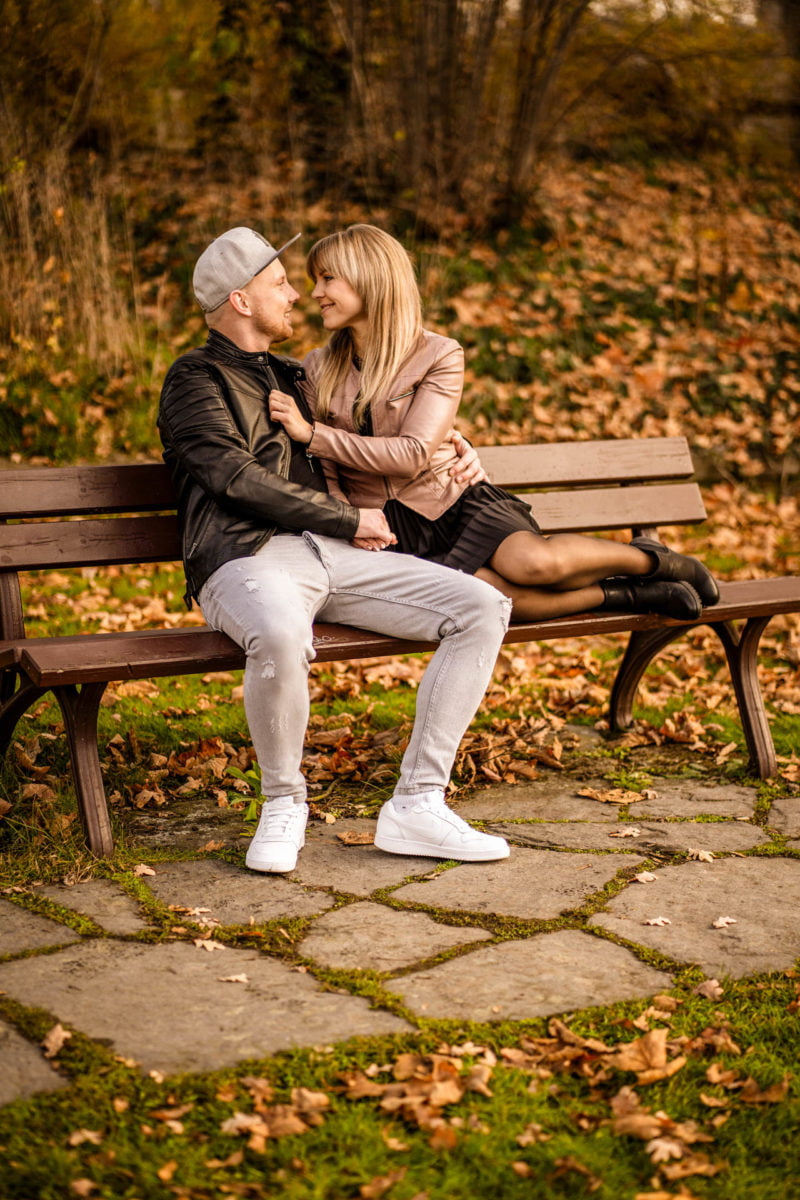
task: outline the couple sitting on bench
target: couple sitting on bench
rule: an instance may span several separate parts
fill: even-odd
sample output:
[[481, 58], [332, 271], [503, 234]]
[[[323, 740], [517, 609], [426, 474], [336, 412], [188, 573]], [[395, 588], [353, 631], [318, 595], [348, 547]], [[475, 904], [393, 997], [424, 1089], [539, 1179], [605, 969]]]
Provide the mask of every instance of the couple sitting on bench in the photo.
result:
[[301, 764], [309, 707], [307, 680], [314, 620], [333, 621], [413, 640], [439, 643], [419, 686], [415, 721], [393, 795], [379, 814], [374, 844], [386, 852], [467, 861], [492, 861], [510, 853], [506, 840], [472, 829], [446, 805], [445, 794], [457, 747], [483, 696], [511, 615], [522, 621], [601, 609], [656, 613], [690, 621], [719, 598], [716, 583], [702, 564], [641, 536], [628, 544], [570, 533], [542, 536], [527, 504], [487, 482], [476, 454], [452, 431], [463, 387], [463, 350], [455, 341], [423, 329], [419, 294], [410, 261], [398, 241], [373, 226], [356, 225], [318, 241], [309, 254], [308, 269], [330, 341], [300, 364], [271, 350], [292, 333], [291, 313], [298, 297], [279, 257], [297, 238], [277, 250], [259, 234], [242, 226], [224, 233], [208, 246], [195, 265], [193, 286], [209, 327], [207, 344], [180, 357], [166, 373], [158, 423], [178, 503], [188, 595], [197, 599], [209, 625], [228, 634], [245, 652], [244, 708], [260, 767], [264, 800], [259, 826], [246, 854], [247, 867], [260, 872], [291, 872], [303, 843], [308, 810]]

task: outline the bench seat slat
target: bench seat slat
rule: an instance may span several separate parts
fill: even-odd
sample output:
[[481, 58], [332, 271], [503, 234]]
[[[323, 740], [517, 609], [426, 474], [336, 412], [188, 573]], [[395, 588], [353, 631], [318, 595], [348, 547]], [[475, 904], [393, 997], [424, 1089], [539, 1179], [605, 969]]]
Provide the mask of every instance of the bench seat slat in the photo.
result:
[[3, 671], [19, 662], [21, 655], [21, 647], [24, 643], [24, 639], [19, 640], [6, 640], [0, 641], [0, 671]]
[[227, 636], [203, 626], [186, 629], [154, 629], [105, 634], [82, 634], [63, 637], [28, 638], [21, 646], [20, 659], [22, 668], [35, 684], [46, 687], [68, 684], [145, 678], [155, 674], [184, 674], [202, 671], [239, 669], [244, 663], [243, 653]]
[[[19, 656], [22, 668], [34, 683], [45, 688], [74, 683], [143, 678], [155, 675], [196, 673], [201, 671], [238, 669], [244, 666], [244, 654], [226, 635], [203, 626], [188, 629], [140, 630], [123, 633], [74, 635], [60, 638], [31, 638], [21, 643]], [[783, 577], [764, 580], [721, 582], [719, 604], [705, 610], [704, 619], [713, 623], [749, 617], [794, 612], [800, 605], [800, 577]], [[650, 629], [664, 624], [664, 619], [648, 614], [593, 612], [539, 621], [512, 624], [504, 639], [505, 644]], [[316, 624], [314, 641], [318, 662], [378, 657], [434, 649], [435, 643], [413, 642], [338, 625]]]
[[[28, 639], [19, 646], [19, 658], [23, 670], [39, 687], [54, 687], [65, 684], [134, 679], [169, 674], [190, 674], [214, 670], [232, 670], [244, 667], [244, 654], [226, 635], [205, 626], [188, 629], [140, 630], [121, 633], [74, 635], [69, 637]], [[343, 626], [319, 624], [315, 626], [315, 645], [318, 661], [334, 661], [344, 658], [381, 657], [435, 648], [435, 643], [413, 642]]]
[[622, 439], [566, 443], [545, 443], [530, 445], [492, 446], [476, 446], [481, 461], [495, 484], [509, 488], [540, 486], [544, 487], [581, 486], [617, 482], [639, 483], [648, 481], [690, 479], [694, 473], [691, 453], [684, 437], [666, 438]]

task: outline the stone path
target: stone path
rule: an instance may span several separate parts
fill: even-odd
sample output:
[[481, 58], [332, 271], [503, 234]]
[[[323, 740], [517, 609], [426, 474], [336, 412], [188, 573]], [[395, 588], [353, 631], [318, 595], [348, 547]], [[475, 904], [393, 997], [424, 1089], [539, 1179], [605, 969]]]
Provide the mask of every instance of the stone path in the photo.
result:
[[[371, 820], [313, 822], [296, 872], [286, 877], [258, 876], [243, 869], [241, 824], [227, 826], [222, 839], [236, 859], [184, 857], [212, 827], [202, 821], [166, 822], [140, 837], [142, 860], [154, 873], [38, 888], [0, 898], [0, 993], [102, 1043], [146, 1070], [167, 1074], [214, 1069], [298, 1046], [319, 1046], [358, 1035], [410, 1031], [421, 1018], [470, 1020], [527, 1019], [625, 999], [646, 998], [670, 986], [675, 972], [692, 963], [710, 978], [788, 969], [800, 954], [800, 859], [786, 852], [800, 850], [800, 802], [780, 800], [756, 822], [756, 788], [656, 778], [644, 798], [625, 808], [577, 794], [586, 787], [563, 775], [550, 775], [528, 785], [489, 787], [459, 804], [460, 813], [513, 841], [512, 857], [500, 863], [447, 865], [431, 860], [385, 855], [368, 843], [347, 844], [340, 836], [372, 832]], [[0, 1021], [0, 1103], [69, 1083], [30, 1040]], [[377, 1001], [357, 993], [363, 973], [380, 986]], [[599, 779], [586, 782], [602, 794], [610, 786]]]

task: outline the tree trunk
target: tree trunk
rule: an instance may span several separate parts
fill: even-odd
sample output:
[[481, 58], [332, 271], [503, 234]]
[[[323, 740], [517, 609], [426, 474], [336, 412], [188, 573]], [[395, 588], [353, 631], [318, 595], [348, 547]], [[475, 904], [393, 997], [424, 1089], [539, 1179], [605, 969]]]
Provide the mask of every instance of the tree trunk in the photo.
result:
[[592, 0], [522, 0], [520, 7], [520, 26], [517, 60], [515, 109], [510, 134], [507, 182], [501, 208], [503, 218], [511, 223], [518, 221], [526, 204], [531, 182], [542, 145], [543, 125], [548, 114], [553, 87], [571, 42]]
[[778, 38], [779, 45], [784, 57], [777, 65], [770, 63], [768, 103], [772, 111], [781, 114], [794, 158], [800, 162], [800, 5], [797, 0], [759, 0], [759, 15], [764, 26]]

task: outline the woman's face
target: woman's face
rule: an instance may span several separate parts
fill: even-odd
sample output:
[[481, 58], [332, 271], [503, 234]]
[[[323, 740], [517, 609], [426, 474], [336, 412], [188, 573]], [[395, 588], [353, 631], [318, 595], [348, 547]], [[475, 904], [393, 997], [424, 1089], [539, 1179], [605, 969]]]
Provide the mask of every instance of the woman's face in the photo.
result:
[[319, 303], [324, 327], [330, 333], [347, 327], [357, 331], [366, 327], [366, 318], [363, 302], [360, 296], [344, 279], [338, 278], [328, 273], [322, 272], [316, 275], [316, 280], [312, 295]]

